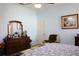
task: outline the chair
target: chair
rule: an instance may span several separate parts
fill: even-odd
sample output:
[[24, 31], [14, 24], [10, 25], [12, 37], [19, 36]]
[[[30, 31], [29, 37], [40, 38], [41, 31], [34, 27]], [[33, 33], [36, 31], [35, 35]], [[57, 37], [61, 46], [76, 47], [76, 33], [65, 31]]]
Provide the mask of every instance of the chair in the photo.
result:
[[51, 34], [50, 36], [49, 34], [49, 39], [47, 40], [43, 40], [46, 42], [53, 43], [51, 42], [56, 42], [57, 38], [57, 34]]

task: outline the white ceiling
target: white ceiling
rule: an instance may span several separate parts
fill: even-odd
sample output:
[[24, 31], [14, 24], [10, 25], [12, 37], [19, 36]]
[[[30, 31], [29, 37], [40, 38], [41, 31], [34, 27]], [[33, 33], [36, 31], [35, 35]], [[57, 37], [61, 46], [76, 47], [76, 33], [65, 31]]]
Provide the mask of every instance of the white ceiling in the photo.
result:
[[[57, 3], [52, 4], [46, 3], [40, 3], [42, 4], [42, 8], [39, 8], [42, 9], [53, 7], [59, 4]], [[40, 9], [36, 8], [34, 6], [35, 3], [28, 3], [21, 6], [27, 7], [32, 9], [39, 10]], [[21, 5], [21, 4], [20, 3], [20, 5]]]
[[[78, 4], [79, 5], [79, 3], [54, 3], [54, 4], [49, 4], [49, 3], [41, 3], [42, 4], [42, 8], [39, 9], [38, 8], [36, 8], [34, 6], [35, 3], [30, 3], [30, 4], [21, 5], [21, 6], [27, 7], [31, 9], [34, 9], [34, 10], [50, 9], [50, 8], [54, 8], [54, 7], [63, 7], [63, 6], [76, 5]], [[19, 5], [20, 5], [20, 4]]]

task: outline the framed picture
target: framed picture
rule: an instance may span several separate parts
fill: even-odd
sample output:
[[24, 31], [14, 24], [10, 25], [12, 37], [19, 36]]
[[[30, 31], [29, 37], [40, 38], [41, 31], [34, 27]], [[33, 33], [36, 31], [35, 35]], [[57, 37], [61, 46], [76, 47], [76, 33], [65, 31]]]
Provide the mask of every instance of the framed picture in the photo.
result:
[[61, 16], [61, 25], [62, 29], [74, 29], [78, 28], [78, 14], [71, 14], [73, 15], [69, 15]]

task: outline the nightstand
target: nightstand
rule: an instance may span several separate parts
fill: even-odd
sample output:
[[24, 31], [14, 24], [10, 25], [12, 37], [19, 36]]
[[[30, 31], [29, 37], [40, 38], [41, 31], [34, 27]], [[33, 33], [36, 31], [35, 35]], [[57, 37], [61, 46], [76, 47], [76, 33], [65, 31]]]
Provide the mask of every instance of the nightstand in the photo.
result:
[[76, 36], [75, 39], [75, 46], [79, 46], [79, 37]]
[[4, 43], [0, 43], [0, 56], [4, 55]]

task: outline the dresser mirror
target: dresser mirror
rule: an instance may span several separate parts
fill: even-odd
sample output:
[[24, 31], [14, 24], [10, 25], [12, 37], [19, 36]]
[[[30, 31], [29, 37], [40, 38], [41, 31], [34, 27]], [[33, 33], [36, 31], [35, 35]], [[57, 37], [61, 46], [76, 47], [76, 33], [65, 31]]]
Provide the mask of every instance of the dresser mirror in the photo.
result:
[[8, 37], [10, 37], [17, 38], [22, 36], [23, 32], [23, 26], [21, 21], [19, 21], [11, 20], [13, 21], [9, 21], [8, 28]]

